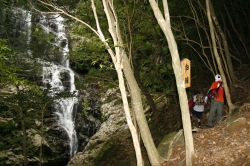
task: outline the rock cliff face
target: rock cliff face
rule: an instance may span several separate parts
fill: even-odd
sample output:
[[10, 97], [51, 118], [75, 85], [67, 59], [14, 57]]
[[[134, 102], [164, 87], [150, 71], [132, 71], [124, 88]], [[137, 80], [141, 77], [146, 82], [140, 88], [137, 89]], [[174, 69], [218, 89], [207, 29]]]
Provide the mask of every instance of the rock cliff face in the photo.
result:
[[[101, 125], [101, 119], [102, 115], [100, 109], [101, 106], [100, 101], [100, 96], [97, 91], [96, 84], [90, 84], [87, 88], [78, 92], [79, 96], [78, 105], [75, 105], [76, 114], [74, 115], [75, 119], [75, 129], [77, 134], [78, 144], [78, 148], [77, 152], [81, 152], [89, 142], [91, 137], [98, 131]], [[57, 122], [57, 117], [52, 113], [55, 111], [51, 110], [52, 114], [49, 117], [45, 118], [46, 130], [46, 140], [50, 146], [46, 148], [45, 155], [48, 156], [55, 156], [50, 160], [48, 161], [47, 165], [53, 164], [62, 166], [67, 165], [70, 159], [69, 138], [67, 133]], [[63, 77], [66, 79], [67, 81], [67, 77]], [[76, 79], [82, 79], [81, 77]]]
[[[71, 102], [71, 98], [62, 98], [54, 102], [52, 106], [41, 115], [41, 110], [35, 110], [39, 113], [31, 112], [35, 109], [30, 108], [31, 117], [26, 128], [28, 136], [28, 147], [27, 149], [29, 165], [38, 165], [42, 162], [42, 165], [56, 165], [65, 166], [76, 151], [82, 151], [89, 141], [89, 138], [97, 132], [101, 125], [100, 100], [95, 88], [95, 84], [90, 84], [88, 88], [83, 90], [75, 89], [74, 79], [79, 79], [84, 80], [79, 76], [75, 76], [73, 71], [70, 69], [68, 56], [69, 51], [68, 46], [68, 35], [65, 29], [64, 19], [59, 15], [42, 15], [44, 14], [35, 15], [31, 12], [20, 8], [13, 8], [13, 15], [20, 17], [20, 19], [13, 19], [11, 31], [18, 36], [22, 34], [26, 42], [18, 43], [24, 45], [22, 53], [27, 65], [23, 65], [28, 79], [35, 82], [43, 89], [49, 89], [49, 92], [54, 93], [69, 92], [73, 93], [79, 91], [80, 100]], [[14, 144], [2, 135], [1, 136], [5, 141], [0, 141], [0, 165], [23, 165], [23, 157], [21, 148], [10, 149], [13, 147], [22, 146], [22, 141], [14, 141]], [[0, 127], [11, 126], [13, 130], [10, 130], [13, 136], [21, 140], [22, 136], [20, 129], [19, 124], [9, 124], [8, 118], [17, 119], [11, 115], [0, 115], [5, 117], [0, 123]], [[0, 89], [1, 93], [15, 94], [15, 86], [10, 85], [5, 89]], [[62, 110], [69, 107], [74, 109], [72, 114]], [[42, 160], [39, 159], [41, 145], [42, 143]], [[27, 72], [34, 73], [35, 77], [30, 78]], [[71, 125], [69, 130], [68, 126], [62, 124], [63, 121]], [[50, 38], [45, 38], [41, 41], [39, 40], [42, 35]], [[1, 146], [7, 141], [8, 146]], [[39, 32], [38, 37], [34, 34]], [[13, 123], [18, 123], [18, 121], [13, 121]], [[36, 67], [30, 67], [35, 65], [36, 63]], [[41, 116], [43, 116], [43, 123], [41, 117]], [[76, 130], [76, 133], [71, 129]], [[37, 69], [33, 71], [32, 68]], [[43, 124], [44, 128], [40, 125]], [[42, 129], [44, 134], [42, 135]], [[75, 137], [77, 133], [77, 138]]]
[[[111, 165], [136, 165], [136, 161], [134, 149], [132, 140], [130, 132], [127, 125], [120, 93], [119, 88], [115, 89], [109, 89], [106, 93], [101, 95], [101, 99], [102, 105], [101, 104], [102, 121], [101, 125], [99, 129], [89, 140], [82, 150], [77, 153], [77, 155], [70, 160], [67, 166], [82, 166]], [[145, 165], [150, 165], [146, 152], [144, 148], [142, 149]], [[166, 107], [167, 104], [161, 103], [160, 110]], [[165, 147], [160, 147], [163, 149]]]
[[[128, 130], [128, 126], [127, 126], [122, 103], [121, 97], [119, 91], [119, 89], [111, 89], [106, 92], [106, 93], [102, 95], [101, 100], [103, 103], [101, 107], [102, 118], [104, 122], [101, 125], [99, 129], [91, 138], [87, 144], [84, 148], [81, 152], [78, 152], [76, 156], [69, 161], [68, 166], [72, 166], [95, 165], [94, 162], [95, 158], [102, 153], [102, 152], [105, 142], [112, 138], [116, 133], [121, 133]], [[96, 122], [90, 121], [91, 122], [96, 125], [96, 123], [99, 124], [99, 122], [95, 121]], [[110, 100], [112, 101], [107, 100], [110, 98], [115, 98], [115, 100]]]
[[[27, 142], [29, 142], [29, 149], [27, 149], [28, 153], [32, 151], [34, 154], [28, 156], [28, 161], [29, 165], [39, 165], [40, 162], [39, 155], [38, 156], [41, 146], [42, 141], [42, 145], [43, 156], [44, 160], [42, 162], [44, 166], [55, 165], [66, 165], [70, 159], [69, 154], [69, 145], [68, 136], [66, 132], [63, 128], [59, 126], [56, 119], [52, 113], [50, 116], [45, 117], [44, 123], [45, 127], [45, 135], [43, 141], [42, 139], [41, 132], [37, 129], [41, 127], [41, 121], [34, 119], [36, 126], [31, 126], [27, 127], [26, 131], [27, 135]], [[19, 166], [23, 166], [23, 155], [19, 153], [23, 150], [21, 148], [13, 148], [6, 150], [0, 151], [0, 165], [8, 166], [12, 166], [14, 165]], [[14, 123], [13, 119], [9, 118], [0, 118], [1, 125], [9, 125], [6, 123]], [[18, 131], [18, 135], [16, 137], [22, 137], [22, 133]], [[17, 138], [10, 138], [15, 139]]]
[[90, 139], [99, 129], [101, 125], [101, 119], [102, 115], [100, 109], [101, 106], [100, 101], [100, 96], [97, 91], [96, 87], [96, 84], [89, 84], [89, 85], [86, 89], [82, 90], [79, 91], [79, 106], [76, 114], [75, 125], [75, 129], [77, 133], [78, 141], [78, 152], [81, 152], [85, 147], [88, 143]]
[[[28, 142], [32, 144], [34, 152], [35, 152], [34, 156], [28, 158], [29, 165], [39, 165], [40, 161], [38, 156], [41, 145], [41, 140], [42, 142], [43, 158], [46, 160], [42, 161], [44, 166], [58, 165], [62, 166], [66, 166], [70, 159], [69, 137], [65, 129], [58, 124], [58, 117], [54, 113], [55, 111], [53, 107], [50, 107], [50, 110], [46, 114], [44, 118], [44, 137], [43, 142], [42, 140], [41, 131], [36, 129], [41, 128], [42, 122], [38, 119], [34, 119], [36, 126], [30, 126], [27, 129]], [[79, 91], [79, 104], [75, 105], [76, 115], [74, 115], [75, 119], [75, 130], [77, 131], [78, 145], [78, 152], [81, 152], [89, 142], [91, 137], [100, 129], [102, 115], [100, 110], [101, 102], [100, 96], [97, 91], [95, 84], [90, 84], [88, 88]], [[16, 166], [23, 165], [23, 155], [19, 153], [23, 150], [20, 147], [19, 148], [0, 151], [0, 165], [4, 163], [4, 166], [12, 166], [14, 162]], [[0, 124], [14, 123], [13, 118], [4, 118], [0, 117]], [[84, 109], [83, 105], [84, 102], [88, 103]], [[110, 110], [108, 114], [112, 114], [112, 110]], [[109, 116], [104, 114], [103, 116]]]
[[67, 133], [62, 127], [58, 125], [57, 118], [53, 114], [49, 117], [45, 118], [46, 132], [45, 140], [48, 142], [49, 146], [45, 148], [44, 156], [54, 156], [50, 158], [48, 158], [47, 164], [44, 165], [57, 164], [66, 165], [70, 159], [69, 138]]

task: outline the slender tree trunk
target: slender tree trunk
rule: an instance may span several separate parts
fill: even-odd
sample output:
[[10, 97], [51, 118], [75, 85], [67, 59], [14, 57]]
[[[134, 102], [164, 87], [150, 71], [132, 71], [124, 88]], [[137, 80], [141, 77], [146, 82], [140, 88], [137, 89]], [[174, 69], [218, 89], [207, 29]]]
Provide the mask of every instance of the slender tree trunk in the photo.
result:
[[138, 134], [135, 126], [133, 125], [132, 120], [129, 109], [129, 105], [127, 99], [126, 91], [124, 81], [122, 70], [121, 64], [120, 63], [116, 63], [115, 66], [118, 76], [119, 82], [119, 86], [122, 96], [123, 103], [126, 117], [128, 126], [130, 130], [132, 136], [135, 149], [136, 153], [137, 163], [138, 166], [142, 166], [144, 165], [143, 160], [141, 153], [140, 145], [139, 140]]
[[[115, 64], [119, 64], [123, 65], [123, 71], [127, 82], [131, 93], [132, 105], [133, 110], [135, 113], [136, 120], [139, 128], [144, 145], [147, 151], [148, 155], [151, 165], [157, 166], [161, 164], [162, 161], [160, 156], [156, 148], [145, 117], [143, 110], [142, 102], [141, 98], [142, 98], [140, 89], [137, 83], [129, 60], [125, 51], [122, 47], [116, 47], [115, 50], [116, 57], [114, 62]], [[115, 46], [120, 43], [123, 43], [120, 31], [118, 22], [118, 18], [113, 7], [111, 2], [108, 0], [103, 0], [104, 10], [106, 14], [108, 20], [109, 26], [109, 31], [112, 37]], [[122, 81], [121, 75], [119, 78], [119, 82]], [[124, 96], [123, 101], [127, 100], [128, 99]], [[117, 71], [119, 77], [119, 70], [116, 66]], [[139, 148], [137, 147], [135, 146], [135, 148]], [[125, 117], [129, 118], [128, 116]], [[122, 91], [121, 87], [120, 88]], [[126, 106], [125, 104], [124, 107]]]
[[[223, 50], [223, 47], [221, 41], [220, 34], [219, 36], [217, 32], [219, 32], [215, 30], [214, 33], [215, 31], [215, 37], [218, 45], [217, 47], [219, 51], [218, 50], [220, 57], [221, 57], [224, 70], [227, 75], [228, 81], [229, 83], [228, 84], [229, 86], [232, 85], [232, 81], [231, 76], [230, 76], [228, 67], [227, 62], [225, 58], [225, 54]], [[230, 89], [232, 88], [231, 86]]]
[[24, 160], [24, 166], [28, 166], [27, 153], [27, 144], [26, 140], [27, 138], [25, 124], [24, 120], [23, 113], [22, 109], [19, 110], [19, 115], [21, 120], [21, 124], [23, 136], [22, 141], [22, 145]]
[[228, 75], [231, 77], [232, 83], [232, 87], [236, 82], [236, 78], [232, 63], [229, 50], [228, 45], [227, 39], [225, 34], [222, 29], [218, 21], [214, 11], [213, 8], [211, 0], [210, 1], [211, 16], [215, 24], [215, 25], [217, 28], [222, 39], [223, 46], [225, 51], [225, 55], [227, 63], [226, 62], [229, 71]]
[[132, 105], [133, 109], [135, 112], [136, 118], [141, 135], [142, 139], [142, 140], [147, 151], [147, 152], [151, 165], [155, 166], [159, 166], [161, 164], [162, 160], [157, 150], [155, 145], [145, 117], [143, 110], [142, 102], [141, 98], [142, 98], [139, 86], [138, 85], [133, 74], [133, 72], [129, 61], [126, 55], [124, 56], [123, 57], [123, 62], [124, 66], [123, 70], [130, 89], [131, 91]]
[[224, 70], [223, 70], [220, 58], [217, 51], [216, 43], [215, 39], [214, 28], [211, 17], [210, 8], [210, 0], [206, 0], [206, 6], [207, 14], [209, 25], [210, 31], [212, 42], [215, 59], [216, 59], [220, 73], [223, 79], [223, 86], [225, 90], [225, 95], [227, 96], [225, 96], [227, 100], [227, 103], [229, 107], [229, 115], [231, 114], [233, 109], [235, 109], [235, 106], [232, 104], [231, 99], [231, 95], [230, 95], [228, 86], [226, 77], [225, 76]]
[[146, 88], [144, 86], [142, 82], [141, 83], [141, 79], [139, 75], [139, 72], [136, 66], [134, 66], [134, 75], [139, 87], [140, 88], [142, 92], [145, 96], [150, 106], [150, 110], [151, 108], [152, 112], [155, 112], [156, 110], [156, 106], [153, 98]]
[[248, 60], [250, 60], [250, 54], [247, 46], [245, 42], [240, 34], [234, 24], [234, 22], [231, 17], [230, 14], [230, 13], [227, 8], [224, 2], [224, 7], [227, 13], [231, 26], [231, 27], [235, 33], [243, 47], [244, 47], [245, 52], [248, 57]]
[[[27, 138], [25, 124], [24, 120], [23, 111], [21, 107], [20, 108], [19, 110], [18, 110], [21, 123], [22, 133], [23, 134], [22, 141], [22, 146], [24, 161], [24, 166], [28, 166], [27, 153], [27, 142], [26, 140]], [[21, 93], [19, 91], [19, 89], [18, 84], [17, 86], [16, 84], [17, 94]], [[18, 104], [21, 105], [21, 103]]]
[[[120, 92], [121, 92], [124, 109], [127, 122], [129, 128], [132, 136], [133, 142], [135, 148], [137, 163], [138, 166], [142, 166], [144, 165], [139, 141], [139, 137], [136, 128], [132, 122], [129, 106], [127, 98], [126, 90], [124, 81], [122, 69], [125, 68], [123, 64], [123, 58], [128, 56], [125, 53], [124, 49], [121, 47], [115, 47], [115, 52], [113, 52], [108, 46], [108, 52], [109, 52], [111, 56], [117, 72], [118, 76]], [[107, 18], [109, 27], [109, 31], [112, 37], [114, 45], [116, 46], [117, 44], [122, 43], [122, 40], [119, 27], [118, 20], [117, 16], [111, 2], [108, 0], [102, 0], [103, 4], [105, 13]], [[91, 0], [92, 4], [93, 11], [95, 16], [97, 27], [99, 29], [99, 33], [101, 33], [103, 37], [104, 39], [104, 37], [99, 26], [99, 23], [96, 11], [95, 9], [94, 0]]]
[[177, 88], [179, 96], [180, 105], [182, 116], [183, 126], [185, 139], [186, 151], [186, 164], [187, 166], [191, 166], [192, 164], [192, 158], [194, 151], [193, 139], [192, 135], [190, 117], [188, 106], [188, 102], [184, 81], [181, 70], [180, 60], [176, 42], [171, 29], [170, 21], [170, 17], [169, 13], [167, 0], [163, 0], [164, 16], [164, 17], [160, 10], [156, 1], [154, 0], [149, 0], [155, 16], [168, 42], [168, 44], [170, 51], [172, 59], [172, 62], [176, 80]]
[[41, 142], [40, 147], [39, 158], [40, 162], [39, 165], [42, 166], [43, 160], [42, 161], [43, 147], [42, 149], [44, 138], [44, 113], [48, 103], [47, 103], [40, 109], [42, 110], [41, 123]]
[[[131, 132], [136, 154], [137, 161], [137, 165], [143, 165], [140, 147], [138, 134], [136, 132], [135, 127], [132, 122], [127, 99], [123, 77], [122, 69], [131, 92], [132, 105], [142, 138], [145, 148], [146, 148], [151, 165], [156, 166], [160, 166], [162, 159], [159, 154], [156, 148], [145, 117], [143, 110], [141, 98], [141, 92], [139, 87], [136, 81], [128, 58], [123, 47], [119, 47], [118, 45], [123, 44], [119, 27], [119, 23], [117, 15], [116, 15], [112, 0], [102, 0], [106, 17], [108, 21], [109, 31], [113, 41], [112, 45], [115, 46], [114, 52], [110, 47], [103, 34], [100, 28], [97, 14], [94, 2], [94, 0], [91, 0], [92, 7], [96, 23], [97, 29], [96, 31], [95, 29], [85, 22], [73, 16], [66, 12], [61, 8], [57, 6], [50, 2], [43, 0], [39, 0], [40, 3], [50, 8], [52, 8], [57, 11], [53, 13], [59, 12], [81, 23], [86, 26], [96, 34], [105, 45], [107, 50], [111, 57], [116, 69], [118, 75], [119, 81], [119, 85], [122, 96], [124, 107], [126, 117], [129, 128]], [[41, 12], [39, 9], [33, 8], [35, 11]], [[51, 14], [54, 12], [48, 12]]]

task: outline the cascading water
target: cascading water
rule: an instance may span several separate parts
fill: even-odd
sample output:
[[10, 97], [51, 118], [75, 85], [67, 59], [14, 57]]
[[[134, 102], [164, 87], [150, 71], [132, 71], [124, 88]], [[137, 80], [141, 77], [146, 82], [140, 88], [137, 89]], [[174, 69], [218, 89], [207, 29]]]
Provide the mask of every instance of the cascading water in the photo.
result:
[[[68, 40], [66, 36], [64, 25], [64, 19], [59, 15], [50, 15], [49, 17], [43, 16], [39, 20], [38, 25], [42, 27], [47, 34], [54, 34], [56, 37], [54, 42], [50, 41], [54, 48], [55, 49], [59, 50], [60, 54], [54, 55], [48, 55], [49, 57], [53, 57], [57, 56], [56, 61], [52, 62], [47, 62], [39, 60], [38, 61], [43, 64], [43, 73], [42, 88], [50, 87], [50, 93], [53, 97], [57, 93], [63, 92], [65, 91], [70, 92], [76, 96], [78, 92], [75, 87], [74, 80], [74, 72], [70, 69], [69, 65], [69, 61], [67, 58], [69, 52], [68, 45]], [[75, 118], [74, 115], [75, 107], [78, 102], [78, 97], [69, 97], [55, 100], [54, 107], [55, 112], [54, 113], [57, 117], [58, 123], [67, 133], [69, 139], [70, 153], [69, 151], [70, 158], [76, 155], [78, 147], [78, 141], [74, 125]], [[27, 36], [27, 45], [29, 46], [31, 39], [31, 12], [20, 9], [15, 9], [16, 14], [20, 12], [22, 17], [23, 23], [18, 22], [17, 24], [23, 27], [23, 31]], [[27, 53], [31, 58], [32, 56], [30, 49], [28, 49]]]
[[[70, 69], [69, 65], [69, 61], [67, 58], [69, 50], [68, 47], [68, 42], [65, 31], [63, 21], [65, 20], [59, 15], [52, 15], [49, 20], [45, 18], [40, 23], [48, 33], [52, 33], [56, 35], [55, 45], [60, 49], [61, 53], [61, 57], [59, 62], [53, 63], [44, 63], [43, 72], [43, 82], [46, 87], [49, 83], [52, 94], [59, 93], [64, 91], [68, 91], [72, 93], [76, 93], [77, 95], [77, 90], [75, 89], [74, 78], [74, 72]], [[70, 157], [75, 156], [77, 151], [78, 146], [78, 142], [76, 134], [74, 127], [74, 119], [75, 121], [74, 112], [74, 105], [76, 105], [78, 101], [77, 97], [71, 97], [69, 98], [65, 98], [56, 100], [54, 106], [55, 110], [55, 114], [58, 118], [58, 122], [61, 127], [64, 128], [67, 133], [69, 138], [70, 150]], [[53, 24], [53, 28], [49, 27]]]
[[[13, 12], [21, 18], [16, 21], [15, 27], [19, 32], [17, 37], [21, 36], [25, 42], [17, 43], [27, 49], [27, 51], [21, 52], [27, 55], [27, 59], [37, 57], [41, 58], [34, 61], [41, 63], [43, 66], [42, 75], [43, 73], [42, 85], [41, 87], [45, 89], [49, 88], [51, 96], [56, 96], [61, 92], [70, 92], [76, 94], [75, 96], [78, 96], [78, 92], [75, 87], [74, 80], [74, 73], [70, 68], [67, 57], [69, 53], [68, 44], [68, 40], [66, 36], [64, 25], [64, 19], [59, 15], [51, 15], [33, 16], [31, 12], [17, 8], [17, 9]], [[85, 91], [80, 91], [85, 97], [84, 101], [89, 104], [87, 110], [88, 113], [87, 118], [80, 112], [76, 112], [78, 102], [79, 102], [77, 97], [73, 97], [63, 98], [55, 100], [53, 110], [52, 108], [54, 116], [47, 115], [45, 122], [48, 126], [46, 130], [48, 134], [47, 141], [59, 148], [56, 148], [57, 155], [62, 154], [59, 161], [63, 160], [61, 165], [67, 162], [69, 158], [75, 156], [79, 145], [79, 149], [83, 150], [89, 140], [98, 130], [101, 125], [101, 117], [99, 100], [99, 96], [96, 92], [96, 88], [95, 84], [91, 84], [89, 88]], [[79, 139], [77, 139], [74, 121], [76, 120], [79, 122], [77, 128]], [[69, 157], [65, 158], [65, 154], [69, 154]], [[55, 134], [59, 134], [57, 138], [54, 137]], [[51, 40], [53, 36], [54, 41]], [[39, 40], [40, 36], [42, 40]], [[50, 58], [50, 60], [44, 60]], [[75, 118], [77, 113], [77, 119]]]

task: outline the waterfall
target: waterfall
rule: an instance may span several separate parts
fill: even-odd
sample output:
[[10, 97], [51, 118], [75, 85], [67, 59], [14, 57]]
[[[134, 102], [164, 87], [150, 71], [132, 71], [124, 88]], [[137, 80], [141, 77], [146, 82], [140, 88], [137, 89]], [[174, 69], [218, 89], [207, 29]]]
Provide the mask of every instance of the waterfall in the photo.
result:
[[[40, 24], [43, 26], [47, 33], [52, 33], [56, 35], [55, 44], [56, 48], [59, 48], [61, 55], [59, 62], [53, 63], [44, 63], [43, 70], [43, 81], [44, 85], [50, 85], [52, 94], [59, 93], [64, 91], [68, 91], [72, 93], [76, 93], [77, 95], [77, 90], [75, 89], [74, 78], [74, 72], [70, 69], [69, 64], [68, 55], [69, 51], [68, 46], [68, 39], [67, 39], [63, 22], [65, 20], [59, 15], [50, 15], [50, 19], [48, 20], [44, 17]], [[55, 114], [58, 118], [58, 124], [63, 128], [64, 128], [67, 133], [69, 138], [70, 150], [70, 157], [75, 156], [77, 151], [78, 146], [78, 142], [75, 130], [74, 123], [75, 119], [74, 114], [74, 105], [76, 105], [78, 101], [77, 97], [69, 97], [71, 98], [56, 99], [54, 106], [55, 110]]]
[[[47, 34], [53, 34], [56, 36], [54, 41], [48, 41], [54, 46], [53, 50], [59, 50], [60, 54], [54, 55], [47, 55], [50, 57], [56, 57], [57, 60], [53, 62], [46, 62], [40, 59], [38, 60], [43, 66], [42, 72], [43, 76], [42, 83], [43, 84], [41, 88], [45, 88], [50, 87], [50, 92], [51, 96], [55, 96], [55, 94], [66, 91], [73, 93], [77, 96], [78, 92], [75, 87], [74, 80], [74, 72], [70, 69], [68, 57], [69, 53], [67, 34], [65, 33], [64, 20], [60, 15], [50, 15], [49, 17], [42, 15], [37, 24], [42, 27]], [[70, 158], [76, 155], [78, 147], [78, 141], [76, 133], [74, 124], [75, 120], [75, 107], [78, 102], [78, 97], [69, 97], [54, 100], [54, 106], [55, 110], [54, 114], [57, 118], [57, 123], [67, 132], [69, 140], [69, 145], [70, 153], [69, 151]], [[27, 54], [32, 58], [32, 53], [29, 48], [29, 45], [31, 41], [31, 16], [32, 18], [31, 12], [20, 9], [15, 9], [16, 14], [21, 12], [22, 22], [17, 22], [18, 25], [22, 27], [22, 32], [26, 34], [28, 49]], [[60, 56], [60, 58], [57, 57]]]

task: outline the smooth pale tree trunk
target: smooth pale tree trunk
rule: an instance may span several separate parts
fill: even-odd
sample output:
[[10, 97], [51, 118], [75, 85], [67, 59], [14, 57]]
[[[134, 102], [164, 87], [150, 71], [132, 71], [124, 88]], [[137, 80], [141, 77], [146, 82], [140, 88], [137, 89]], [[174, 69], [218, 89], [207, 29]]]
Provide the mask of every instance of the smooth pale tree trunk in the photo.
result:
[[186, 153], [186, 164], [187, 166], [191, 166], [192, 164], [192, 158], [194, 151], [193, 139], [192, 134], [191, 126], [190, 117], [188, 106], [188, 101], [185, 86], [184, 81], [181, 70], [181, 66], [180, 61], [177, 45], [173, 34], [171, 28], [170, 21], [170, 17], [169, 13], [167, 0], [163, 0], [164, 16], [163, 15], [160, 10], [156, 1], [154, 0], [149, 0], [155, 16], [167, 40], [171, 55], [172, 59], [172, 63], [175, 75], [178, 93], [179, 95], [180, 106], [182, 115], [183, 126], [185, 139]]
[[218, 68], [222, 77], [223, 81], [223, 86], [225, 90], [225, 94], [226, 96], [227, 102], [229, 109], [229, 115], [231, 114], [233, 109], [235, 109], [235, 106], [232, 104], [231, 99], [231, 95], [230, 95], [228, 86], [224, 71], [222, 67], [221, 61], [217, 50], [215, 36], [214, 32], [214, 28], [211, 16], [210, 7], [210, 0], [206, 0], [206, 4], [207, 16], [209, 24], [210, 31], [212, 42], [213, 50], [216, 61], [218, 65]]
[[119, 85], [120, 91], [122, 95], [123, 104], [125, 112], [125, 114], [128, 126], [130, 130], [132, 136], [133, 142], [135, 149], [136, 153], [137, 163], [138, 166], [142, 166], [144, 165], [142, 156], [140, 146], [139, 139], [139, 135], [138, 137], [137, 131], [134, 125], [133, 124], [132, 119], [130, 113], [129, 106], [127, 98], [126, 91], [124, 83], [123, 73], [122, 71], [122, 67], [120, 63], [116, 63], [115, 66], [118, 76], [119, 81]]
[[[143, 165], [143, 160], [142, 160], [138, 134], [134, 125], [131, 117], [126, 94], [125, 85], [123, 78], [123, 72], [129, 88], [132, 101], [132, 106], [139, 129], [145, 148], [146, 148], [149, 159], [152, 166], [160, 166], [163, 161], [158, 152], [155, 145], [146, 120], [143, 110], [142, 102], [141, 98], [142, 98], [140, 89], [134, 75], [130, 62], [127, 57], [126, 52], [124, 48], [119, 46], [123, 44], [119, 27], [117, 14], [116, 15], [112, 0], [102, 0], [106, 17], [108, 21], [109, 28], [109, 32], [111, 36], [113, 41], [112, 46], [115, 46], [113, 51], [109, 44], [106, 40], [100, 28], [97, 14], [94, 2], [94, 0], [91, 0], [92, 6], [93, 11], [96, 22], [97, 30], [85, 22], [72, 15], [65, 11], [60, 6], [56, 6], [51, 2], [43, 0], [38, 0], [38, 2], [47, 7], [55, 10], [54, 12], [50, 11], [46, 14], [56, 14], [58, 13], [63, 14], [79, 22], [88, 28], [96, 34], [105, 45], [108, 52], [111, 57], [116, 69], [118, 76], [119, 82], [119, 86], [122, 96], [124, 106], [125, 114], [130, 131], [131, 132], [136, 154], [137, 161], [137, 165]], [[37, 11], [42, 13], [46, 13], [39, 10], [34, 7], [32, 8]], [[32, 5], [32, 3], [29, 4]]]
[[159, 166], [161, 164], [162, 160], [162, 159], [159, 154], [154, 143], [151, 133], [149, 129], [148, 124], [145, 117], [143, 109], [142, 102], [141, 98], [142, 98], [139, 86], [138, 85], [133, 74], [133, 73], [129, 60], [127, 56], [123, 56], [123, 66], [124, 66], [123, 70], [128, 84], [131, 92], [132, 106], [135, 113], [137, 123], [141, 134], [142, 140], [146, 149], [151, 165], [155, 166]]
[[[139, 129], [140, 133], [150, 161], [151, 165], [156, 166], [160, 165], [162, 161], [160, 156], [157, 150], [155, 145], [146, 120], [143, 110], [142, 102], [141, 98], [142, 98], [140, 89], [136, 80], [129, 60], [126, 52], [123, 47], [115, 47], [115, 58], [113, 58], [117, 73], [118, 73], [119, 82], [119, 86], [123, 97], [123, 101], [127, 120], [129, 126], [133, 126], [130, 130], [132, 135], [137, 136], [133, 140], [137, 142], [139, 140], [137, 135], [136, 135], [136, 131], [131, 119], [129, 108], [127, 101], [127, 97], [123, 78], [122, 71], [123, 70], [130, 92], [131, 97], [132, 101], [132, 106]], [[123, 43], [120, 31], [118, 22], [118, 18], [116, 14], [111, 1], [107, 0], [103, 0], [104, 11], [105, 11], [109, 26], [109, 31], [112, 37], [115, 46]], [[138, 149], [140, 146], [134, 143], [135, 149]], [[108, 50], [110, 54], [112, 50]], [[139, 162], [140, 158], [136, 161]], [[137, 156], [140, 157], [142, 156]]]
[[[110, 54], [113, 60], [114, 65], [117, 72], [119, 83], [120, 92], [121, 92], [124, 109], [127, 122], [129, 128], [131, 133], [134, 146], [136, 154], [137, 164], [139, 166], [143, 166], [144, 164], [142, 156], [141, 151], [139, 140], [139, 138], [135, 125], [133, 124], [131, 116], [128, 102], [127, 97], [123, 74], [122, 70], [123, 70], [124, 66], [123, 65], [123, 58], [125, 51], [122, 47], [115, 47], [115, 52], [112, 51], [111, 48], [107, 47]], [[120, 37], [120, 32], [118, 24], [118, 22], [115, 11], [114, 11], [112, 6], [110, 6], [110, 2], [103, 0], [103, 4], [105, 13], [107, 18], [109, 27], [109, 31], [112, 37], [115, 46], [116, 45], [123, 42], [122, 41]], [[94, 4], [94, 0], [91, 0], [92, 4], [93, 11], [95, 16], [96, 22], [99, 32], [100, 33], [103, 35], [100, 28], [97, 15]]]
[[[136, 80], [129, 60], [125, 50], [121, 47], [117, 47], [115, 48], [116, 58], [116, 62], [114, 62], [122, 65], [123, 71], [129, 88], [132, 101], [132, 106], [139, 129], [140, 134], [148, 155], [151, 165], [156, 166], [160, 165], [162, 161], [160, 156], [156, 148], [145, 117], [142, 104], [141, 95], [141, 91]], [[118, 23], [118, 18], [113, 7], [108, 5], [113, 3], [110, 2], [112, 1], [104, 0], [103, 0], [104, 10], [106, 14], [108, 20], [109, 26], [109, 31], [112, 37], [115, 46], [116, 45], [120, 43], [123, 43]], [[122, 79], [120, 76], [119, 78], [119, 83]], [[125, 91], [125, 87], [120, 87], [120, 89], [124, 89]], [[116, 68], [117, 72], [119, 69]], [[123, 101], [124, 99], [125, 101], [125, 95], [124, 97]]]

